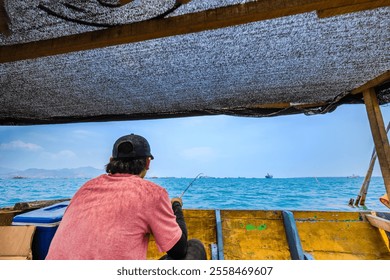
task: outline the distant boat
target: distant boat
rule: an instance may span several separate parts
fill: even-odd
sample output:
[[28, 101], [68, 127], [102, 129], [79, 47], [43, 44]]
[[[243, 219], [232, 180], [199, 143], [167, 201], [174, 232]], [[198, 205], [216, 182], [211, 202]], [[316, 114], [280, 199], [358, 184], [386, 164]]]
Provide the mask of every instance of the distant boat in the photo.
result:
[[265, 175], [265, 178], [269, 178], [267, 179], [273, 178], [273, 175], [272, 175], [268, 173]]
[[24, 179], [27, 177], [19, 176], [16, 176], [12, 177], [12, 179]]
[[353, 174], [350, 176], [347, 177], [349, 178], [358, 178], [361, 176]]

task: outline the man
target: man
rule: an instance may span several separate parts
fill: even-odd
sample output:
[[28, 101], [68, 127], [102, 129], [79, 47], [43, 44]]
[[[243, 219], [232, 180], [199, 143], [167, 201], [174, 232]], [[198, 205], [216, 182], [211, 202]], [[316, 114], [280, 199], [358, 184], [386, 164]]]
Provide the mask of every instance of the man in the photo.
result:
[[113, 146], [112, 157], [106, 167], [107, 174], [98, 177], [87, 182], [76, 192], [64, 214], [63, 218], [51, 243], [46, 259], [139, 259], [146, 259], [149, 235], [153, 233], [158, 249], [162, 252], [168, 252], [164, 259], [207, 259], [203, 244], [198, 240], [187, 240], [187, 230], [182, 211], [182, 202], [180, 198], [175, 198], [170, 201], [166, 189], [144, 179], [153, 157], [151, 153], [149, 143], [142, 136], [131, 134], [119, 138]]

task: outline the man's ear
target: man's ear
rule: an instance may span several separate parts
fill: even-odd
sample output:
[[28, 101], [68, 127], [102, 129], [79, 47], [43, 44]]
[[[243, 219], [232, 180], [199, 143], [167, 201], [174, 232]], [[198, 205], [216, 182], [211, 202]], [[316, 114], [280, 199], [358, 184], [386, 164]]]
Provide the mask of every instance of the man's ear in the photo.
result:
[[146, 160], [146, 164], [145, 169], [148, 170], [149, 170], [150, 162], [151, 162], [151, 158], [149, 156]]

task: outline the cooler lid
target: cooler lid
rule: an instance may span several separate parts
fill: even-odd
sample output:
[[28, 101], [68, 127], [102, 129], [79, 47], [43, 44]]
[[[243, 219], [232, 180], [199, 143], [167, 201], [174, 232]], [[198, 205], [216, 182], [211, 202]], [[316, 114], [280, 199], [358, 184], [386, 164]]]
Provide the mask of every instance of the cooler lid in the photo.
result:
[[42, 208], [15, 216], [13, 219], [13, 225], [29, 225], [44, 224], [48, 224], [57, 223], [62, 220], [63, 215], [70, 201], [67, 201], [59, 203], [53, 205]]

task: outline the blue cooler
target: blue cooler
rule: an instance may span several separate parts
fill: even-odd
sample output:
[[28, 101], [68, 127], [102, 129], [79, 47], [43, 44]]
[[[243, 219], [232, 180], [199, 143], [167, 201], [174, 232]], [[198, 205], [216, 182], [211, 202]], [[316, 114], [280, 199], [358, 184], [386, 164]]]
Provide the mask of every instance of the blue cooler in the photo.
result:
[[44, 260], [48, 252], [49, 247], [52, 239], [56, 231], [66, 209], [70, 201], [67, 201], [59, 203], [53, 205], [32, 211], [21, 214], [14, 217], [12, 225], [32, 225], [36, 226], [36, 230], [33, 239], [32, 245], [32, 249], [33, 259], [38, 260]]

